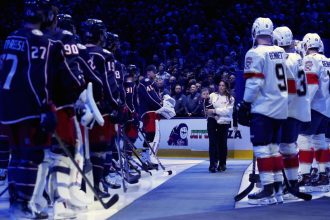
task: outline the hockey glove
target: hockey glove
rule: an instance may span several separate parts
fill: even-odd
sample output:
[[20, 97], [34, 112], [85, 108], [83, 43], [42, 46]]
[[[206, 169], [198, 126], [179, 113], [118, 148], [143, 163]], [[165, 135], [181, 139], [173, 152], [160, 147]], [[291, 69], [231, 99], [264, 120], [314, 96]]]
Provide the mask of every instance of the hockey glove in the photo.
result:
[[243, 101], [239, 103], [236, 108], [237, 108], [237, 115], [238, 123], [244, 126], [250, 126], [251, 114], [251, 103], [250, 103]]

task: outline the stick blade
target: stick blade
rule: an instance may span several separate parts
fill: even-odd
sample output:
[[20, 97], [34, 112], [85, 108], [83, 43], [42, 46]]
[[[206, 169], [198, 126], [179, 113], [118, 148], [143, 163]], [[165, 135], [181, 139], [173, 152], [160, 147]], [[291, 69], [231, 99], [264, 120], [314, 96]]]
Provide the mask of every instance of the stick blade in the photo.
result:
[[102, 204], [105, 209], [108, 209], [116, 203], [119, 199], [119, 198], [118, 194], [114, 194], [107, 203]]
[[241, 200], [245, 197], [252, 191], [254, 187], [254, 183], [250, 183], [250, 185], [244, 190], [240, 193], [235, 196], [234, 198], [235, 202], [237, 202]]
[[308, 201], [312, 200], [312, 195], [310, 194], [301, 192], [290, 187], [291, 188], [288, 188], [289, 193], [290, 193], [295, 196], [306, 201]]

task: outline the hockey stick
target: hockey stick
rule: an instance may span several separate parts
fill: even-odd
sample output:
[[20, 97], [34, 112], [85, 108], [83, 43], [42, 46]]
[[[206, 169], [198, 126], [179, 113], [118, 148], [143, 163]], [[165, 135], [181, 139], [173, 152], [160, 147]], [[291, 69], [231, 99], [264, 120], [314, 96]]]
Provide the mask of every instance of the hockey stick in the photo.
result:
[[173, 174], [172, 170], [166, 170], [164, 166], [161, 162], [159, 158], [157, 156], [154, 150], [150, 145], [148, 141], [147, 142], [146, 137], [141, 129], [139, 127], [139, 130], [142, 135], [144, 139], [144, 142], [147, 144], [148, 148], [149, 148], [156, 159], [158, 163], [161, 167], [163, 169], [164, 173], [168, 173], [166, 174], [171, 175]]
[[115, 144], [118, 152], [119, 162], [121, 176], [122, 180], [123, 190], [126, 194], [127, 190], [127, 188], [124, 177], [124, 167], [122, 158], [121, 153], [120, 144], [119, 146], [120, 138], [120, 130], [118, 126], [118, 124], [115, 124], [116, 137], [115, 138]]
[[97, 200], [100, 202], [104, 209], [107, 209], [114, 205], [119, 199], [119, 198], [118, 194], [114, 194], [110, 199], [108, 202], [103, 202], [103, 200], [101, 199], [91, 183], [79, 166], [69, 151], [64, 145], [64, 144], [58, 135], [55, 132], [55, 138], [56, 138], [58, 142], [60, 147], [64, 152], [70, 159], [71, 161], [77, 169], [78, 171], [82, 176], [88, 186], [92, 191]]
[[[90, 155], [89, 138], [89, 132], [88, 128], [84, 126], [84, 142], [85, 158], [83, 170], [85, 175], [89, 180], [92, 185], [94, 183], [93, 170], [93, 166], [90, 159]], [[90, 197], [92, 197], [93, 192], [88, 188], [88, 190], [86, 187], [86, 194]]]
[[9, 188], [9, 186], [8, 186], [4, 189], [3, 190], [0, 194], [0, 197], [6, 193], [6, 192]]
[[240, 193], [235, 196], [234, 198], [235, 202], [237, 202], [241, 200], [249, 194], [253, 189], [255, 184], [258, 180], [259, 179], [257, 174], [255, 174], [256, 166], [256, 159], [254, 155], [253, 157], [252, 172], [253, 173], [249, 175], [249, 179], [250, 183], [248, 187]]
[[301, 192], [298, 190], [292, 187], [289, 181], [288, 180], [286, 175], [284, 169], [282, 169], [283, 179], [284, 177], [284, 182], [287, 188], [288, 192], [296, 197], [297, 197], [306, 201], [310, 201], [312, 199], [312, 195], [310, 194], [305, 193]]
[[129, 139], [126, 134], [122, 131], [121, 130], [121, 134], [124, 140], [125, 141], [132, 147], [132, 151], [134, 155], [139, 161], [141, 164], [142, 165], [138, 164], [137, 164], [141, 169], [148, 173], [152, 176], [152, 173], [147, 169], [147, 165], [143, 162], [136, 151], [135, 151], [137, 148]]

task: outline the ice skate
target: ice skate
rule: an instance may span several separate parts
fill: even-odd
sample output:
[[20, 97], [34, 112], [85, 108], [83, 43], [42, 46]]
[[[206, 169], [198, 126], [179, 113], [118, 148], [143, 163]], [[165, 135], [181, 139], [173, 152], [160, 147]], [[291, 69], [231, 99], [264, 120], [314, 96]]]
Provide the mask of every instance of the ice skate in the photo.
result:
[[47, 213], [42, 211], [38, 211], [35, 207], [33, 207], [30, 205], [25, 201], [20, 201], [22, 202], [14, 201], [16, 202], [11, 202], [9, 212], [12, 219], [48, 219], [48, 215]]
[[[283, 198], [285, 201], [298, 200], [299, 198], [295, 196], [290, 193], [289, 192], [285, 184], [283, 186]], [[289, 183], [290, 181], [290, 185], [293, 189], [294, 188], [299, 191], [299, 187], [296, 185], [298, 184], [298, 180], [290, 180]]]
[[312, 191], [315, 192], [328, 192], [330, 191], [329, 180], [327, 174], [322, 172], [323, 173], [319, 173], [318, 177], [319, 178], [314, 181], [313, 181], [311, 185], [312, 185]]
[[120, 175], [115, 172], [110, 172], [102, 181], [101, 179], [101, 184], [102, 184], [104, 188], [118, 189], [121, 188], [121, 179]]
[[57, 200], [59, 201], [55, 201], [53, 208], [54, 215], [54, 219], [56, 220], [65, 219], [75, 219], [76, 217], [76, 213], [71, 209], [69, 207], [65, 201]]
[[143, 162], [147, 165], [147, 169], [150, 170], [158, 170], [158, 164], [152, 162], [150, 156], [149, 150], [143, 150], [141, 153], [141, 158]]
[[277, 202], [274, 191], [273, 186], [273, 184], [268, 184], [270, 185], [265, 185], [263, 190], [260, 191], [253, 194], [248, 195], [248, 203], [252, 205], [269, 205], [276, 204]]
[[300, 191], [305, 192], [312, 192], [313, 190], [312, 184], [311, 181], [311, 175], [309, 174], [302, 174], [301, 179], [298, 183], [297, 186], [298, 187]]

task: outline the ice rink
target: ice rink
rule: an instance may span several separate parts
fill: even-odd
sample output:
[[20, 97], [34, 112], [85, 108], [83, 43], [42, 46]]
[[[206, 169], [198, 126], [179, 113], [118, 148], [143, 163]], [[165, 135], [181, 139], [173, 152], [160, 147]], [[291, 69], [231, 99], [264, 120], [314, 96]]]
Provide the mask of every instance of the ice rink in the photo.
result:
[[[277, 219], [281, 217], [284, 219], [329, 219], [330, 213], [329, 207], [330, 201], [329, 197], [330, 193], [313, 193], [313, 200], [309, 202], [304, 202], [300, 200], [291, 201], [281, 205], [276, 205], [264, 207], [255, 207], [248, 204], [246, 198], [239, 202], [235, 203], [233, 197], [248, 185], [248, 175], [251, 171], [251, 161], [247, 160], [228, 160], [226, 171], [221, 173], [208, 173], [208, 161], [203, 159], [175, 159], [163, 158], [162, 161], [167, 170], [172, 170], [174, 175], [166, 176], [162, 170], [156, 171], [152, 171], [152, 176], [143, 172], [139, 184], [128, 185], [128, 191], [125, 193], [120, 189], [110, 191], [111, 194], [117, 193], [120, 197], [119, 201], [112, 207], [105, 211], [100, 204], [96, 203], [87, 210], [80, 210], [77, 219], [86, 220], [96, 220], [111, 219], [116, 220], [169, 219], [261, 219]], [[6, 192], [1, 198], [0, 219], [9, 219], [8, 206], [8, 195]], [[6, 187], [1, 186], [0, 191]], [[52, 211], [51, 208], [49, 211], [51, 216]]]

